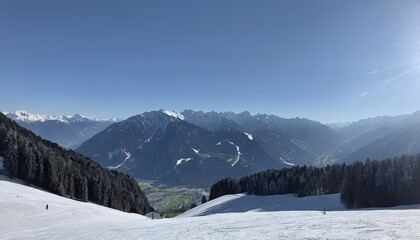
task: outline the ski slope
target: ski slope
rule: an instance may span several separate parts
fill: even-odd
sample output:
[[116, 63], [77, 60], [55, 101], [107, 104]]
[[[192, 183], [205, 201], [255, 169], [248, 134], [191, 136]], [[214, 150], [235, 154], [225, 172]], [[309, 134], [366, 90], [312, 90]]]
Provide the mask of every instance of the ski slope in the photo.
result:
[[340, 198], [339, 194], [312, 196], [302, 198], [298, 198], [293, 194], [262, 196], [239, 194], [229, 195], [220, 197], [204, 204], [198, 206], [178, 216], [179, 217], [187, 217], [204, 216], [222, 213], [260, 212], [291, 211], [321, 211], [325, 209], [328, 211], [335, 211], [346, 210], [344, 206], [340, 203]]
[[[311, 198], [301, 199], [296, 203], [289, 203], [296, 200], [292, 195], [268, 199], [261, 197], [238, 195], [226, 196], [206, 203], [177, 218], [157, 220], [151, 220], [136, 214], [129, 214], [99, 206], [94, 204], [75, 201], [55, 195], [11, 181], [0, 174], [0, 239], [144, 239], [300, 239], [420, 239], [420, 210], [417, 205], [391, 209], [346, 211], [327, 211], [326, 216], [317, 210], [295, 211], [297, 207], [304, 205], [311, 205], [315, 209], [321, 207], [320, 202], [337, 200], [337, 195], [330, 195], [323, 199]], [[205, 211], [208, 216], [189, 217]], [[261, 207], [268, 203], [273, 209]], [[273, 205], [275, 201], [279, 201], [277, 208]], [[271, 211], [276, 209], [283, 209], [288, 211]], [[48, 202], [49, 210], [44, 209]], [[234, 208], [233, 203], [239, 205]], [[228, 211], [231, 206], [233, 211]]]

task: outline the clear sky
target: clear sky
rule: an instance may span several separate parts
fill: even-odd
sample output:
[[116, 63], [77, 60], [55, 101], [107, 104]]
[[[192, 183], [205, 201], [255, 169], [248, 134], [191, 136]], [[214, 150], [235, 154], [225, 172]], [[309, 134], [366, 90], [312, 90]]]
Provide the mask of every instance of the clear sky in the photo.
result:
[[146, 111], [164, 108], [179, 111], [186, 109], [210, 111], [244, 111], [274, 114], [285, 117], [304, 117], [324, 122], [348, 121], [379, 115], [393, 115], [420, 110], [420, 1], [377, 1], [295, 0], [281, 1], [216, 0], [208, 1], [195, 0], [163, 1], [71, 0], [65, 1], [1, 0], [0, 5], [0, 111], [11, 111], [20, 109], [43, 114], [81, 114], [98, 117], [127, 117]]

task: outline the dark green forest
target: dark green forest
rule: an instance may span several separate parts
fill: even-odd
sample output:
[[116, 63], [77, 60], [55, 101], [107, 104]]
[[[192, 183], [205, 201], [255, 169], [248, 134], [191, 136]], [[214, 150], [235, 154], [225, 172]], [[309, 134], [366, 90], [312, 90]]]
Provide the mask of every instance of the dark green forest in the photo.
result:
[[115, 171], [111, 171], [102, 167], [96, 162], [73, 151], [64, 149], [55, 143], [42, 139], [28, 130], [17, 125], [17, 123], [9, 119], [4, 115], [0, 113], [0, 156], [4, 156], [4, 172], [6, 175], [24, 180], [28, 184], [37, 186], [56, 194], [85, 202], [89, 201], [98, 204], [127, 212], [144, 214], [152, 210], [145, 195], [135, 180], [129, 176], [123, 173]]
[[355, 162], [349, 165], [343, 164], [330, 165], [325, 167], [317, 168], [318, 167], [296, 166], [279, 170], [269, 170], [244, 177], [238, 180], [234, 179], [224, 179], [219, 181], [211, 187], [210, 196], [210, 200], [228, 194], [245, 193], [259, 195], [288, 194], [296, 194], [300, 197], [316, 195], [340, 193], [341, 201], [349, 208], [378, 207], [387, 207], [399, 205], [420, 203], [420, 154], [418, 155], [409, 155], [381, 160], [372, 161], [368, 159], [364, 162]]

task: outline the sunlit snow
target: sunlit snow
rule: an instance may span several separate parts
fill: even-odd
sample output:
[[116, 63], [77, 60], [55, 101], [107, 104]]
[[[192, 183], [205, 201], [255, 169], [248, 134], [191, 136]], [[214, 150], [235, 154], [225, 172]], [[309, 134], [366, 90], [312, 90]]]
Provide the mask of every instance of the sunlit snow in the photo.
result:
[[36, 122], [55, 121], [59, 121], [65, 123], [73, 122], [90, 121], [95, 121], [99, 122], [104, 121], [111, 121], [116, 122], [120, 120], [116, 119], [102, 119], [84, 116], [78, 114], [66, 116], [62, 115], [54, 116], [50, 116], [38, 114], [33, 114], [26, 111], [20, 110], [13, 112], [4, 112], [4, 114], [13, 120], [15, 120], [25, 122]]
[[227, 141], [230, 142], [228, 143], [236, 147], [237, 155], [236, 159], [235, 160], [231, 166], [235, 166], [239, 160], [242, 153], [241, 154], [240, 150], [239, 146], [238, 146], [232, 142], [231, 141]]
[[192, 147], [191, 148], [197, 155], [199, 152], [199, 150]]
[[[199, 206], [179, 217], [170, 219], [152, 220], [137, 214], [129, 214], [94, 204], [75, 201], [21, 184], [17, 184], [0, 175], [0, 232], [0, 239], [154, 239], [158, 240], [165, 239], [420, 239], [420, 210], [418, 205], [373, 210], [331, 211], [330, 206], [339, 206], [339, 195], [331, 195], [302, 198], [298, 199], [292, 195], [280, 195], [261, 197], [255, 196], [233, 195], [222, 197]], [[186, 217], [191, 211], [213, 213], [206, 216]], [[274, 207], [280, 210], [282, 205], [288, 211], [271, 211]], [[313, 209], [300, 211], [299, 206], [305, 206]], [[321, 214], [324, 207], [328, 209], [326, 214]], [[45, 204], [49, 204], [49, 210], [45, 209]]]
[[249, 139], [250, 140], [251, 140], [252, 142], [253, 138], [252, 134], [246, 133], [248, 132], [243, 132]]
[[178, 160], [177, 161], [176, 166], [184, 162], [187, 162], [193, 159], [191, 158], [182, 158]]
[[181, 114], [174, 111], [172, 111], [164, 109], [164, 110], [161, 111], [169, 116], [171, 116], [179, 119], [184, 120], [184, 116]]
[[287, 162], [284, 158], [280, 157], [279, 157], [282, 162], [287, 165], [291, 166], [295, 166], [295, 164], [293, 163]]

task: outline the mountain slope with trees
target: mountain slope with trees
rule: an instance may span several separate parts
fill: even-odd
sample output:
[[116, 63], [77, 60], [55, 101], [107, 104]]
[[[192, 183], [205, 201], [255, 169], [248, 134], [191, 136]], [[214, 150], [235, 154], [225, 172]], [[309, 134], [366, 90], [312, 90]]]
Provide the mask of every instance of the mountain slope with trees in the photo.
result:
[[116, 119], [102, 119], [90, 118], [76, 114], [72, 116], [48, 116], [37, 114], [32, 114], [25, 111], [17, 111], [13, 112], [5, 113], [6, 116], [15, 121], [21, 126], [50, 141], [58, 143], [62, 147], [70, 149], [75, 149], [81, 144], [113, 123], [117, 121]]
[[25, 180], [28, 184], [32, 184], [59, 195], [83, 201], [88, 201], [123, 211], [144, 214], [152, 210], [145, 195], [133, 178], [121, 172], [107, 170], [94, 161], [70, 150], [66, 150], [54, 143], [42, 139], [30, 131], [21, 127], [15, 122], [0, 113], [0, 156], [4, 157], [3, 170], [7, 175]]
[[166, 110], [145, 112], [145, 113], [131, 117], [126, 120], [113, 124], [81, 145], [76, 151], [97, 161], [106, 167], [123, 171], [138, 178], [145, 179], [159, 180], [168, 183], [208, 186], [219, 179], [227, 177], [237, 177], [272, 168], [282, 168], [298, 164], [302, 165], [318, 164], [319, 158], [335, 148], [336, 140], [334, 132], [328, 127], [318, 122], [300, 118], [288, 119], [263, 114], [253, 115], [248, 112], [236, 114], [229, 112], [222, 113], [212, 112], [202, 112], [187, 110], [180, 114]]
[[408, 204], [415, 204], [420, 203], [420, 163], [420, 154], [418, 155], [404, 155], [400, 157], [390, 158], [379, 161], [370, 161], [369, 159], [364, 162], [355, 162], [349, 165], [344, 164], [338, 165], [338, 164], [320, 168], [314, 167], [295, 167], [279, 170], [269, 170], [244, 177], [238, 180], [232, 179], [222, 179], [211, 187], [210, 196], [210, 200], [227, 194], [246, 193], [260, 195], [287, 194], [292, 193], [296, 194], [300, 197], [305, 196], [340, 193], [341, 201], [349, 208], [378, 207], [385, 207]]

